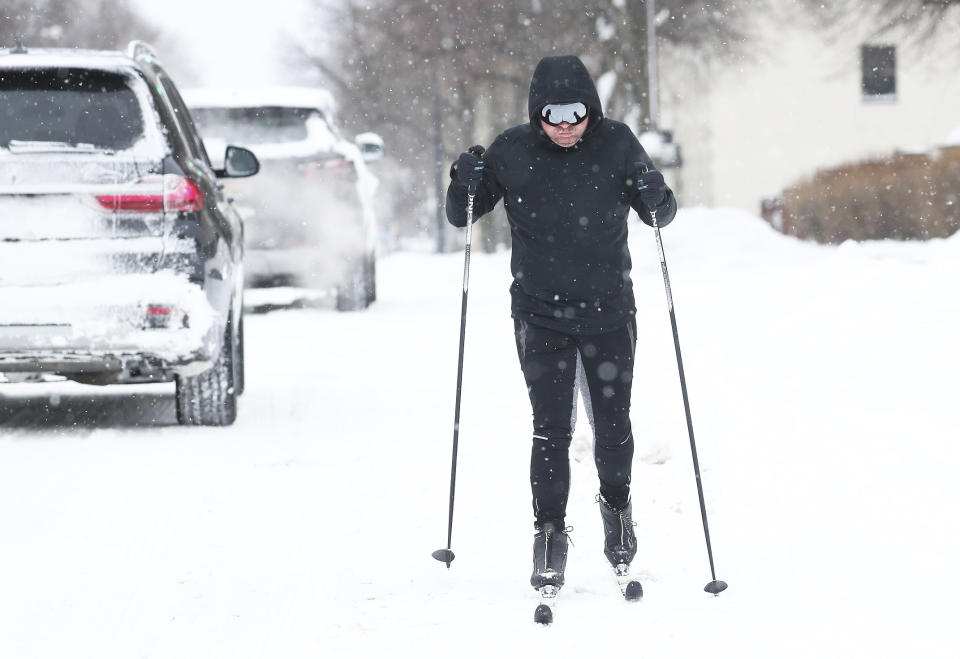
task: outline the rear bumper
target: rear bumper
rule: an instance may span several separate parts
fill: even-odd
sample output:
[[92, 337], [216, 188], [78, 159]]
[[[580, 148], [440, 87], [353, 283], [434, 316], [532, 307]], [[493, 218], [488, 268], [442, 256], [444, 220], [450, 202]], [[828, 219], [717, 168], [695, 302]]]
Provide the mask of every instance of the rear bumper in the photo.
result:
[[212, 307], [200, 286], [189, 282], [187, 276], [161, 272], [152, 274], [122, 275], [82, 282], [38, 287], [0, 287], [0, 363], [0, 372], [97, 373], [148, 371], [184, 372], [206, 368], [218, 352], [225, 318]]
[[28, 352], [0, 352], [0, 383], [21, 381], [23, 375], [60, 375], [94, 384], [160, 382], [171, 381], [175, 375], [193, 375], [208, 369], [214, 363], [208, 354], [199, 353], [178, 362], [170, 362], [150, 354], [96, 353], [32, 351]]

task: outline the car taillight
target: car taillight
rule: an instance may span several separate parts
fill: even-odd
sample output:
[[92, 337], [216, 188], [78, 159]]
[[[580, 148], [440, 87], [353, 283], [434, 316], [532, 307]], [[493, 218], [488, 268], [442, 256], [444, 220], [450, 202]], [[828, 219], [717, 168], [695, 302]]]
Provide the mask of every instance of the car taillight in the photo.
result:
[[182, 211], [198, 211], [204, 209], [204, 195], [196, 182], [189, 178], [169, 174], [164, 176], [164, 210], [173, 212]]
[[119, 212], [138, 212], [151, 213], [163, 211], [163, 194], [131, 193], [125, 194], [97, 195], [96, 199], [103, 209]]
[[156, 329], [183, 328], [188, 326], [188, 322], [186, 314], [182, 309], [173, 305], [165, 304], [150, 304], [145, 307], [144, 312], [143, 326], [148, 329]]
[[354, 172], [354, 163], [344, 158], [336, 158], [305, 163], [299, 167], [302, 174], [309, 178], [333, 175], [335, 176], [346, 177], [352, 176]]
[[196, 182], [184, 176], [172, 174], [166, 174], [162, 176], [150, 176], [139, 180], [127, 188], [112, 194], [97, 195], [96, 199], [102, 209], [117, 212], [144, 213], [199, 211], [204, 207], [205, 202], [203, 193]]

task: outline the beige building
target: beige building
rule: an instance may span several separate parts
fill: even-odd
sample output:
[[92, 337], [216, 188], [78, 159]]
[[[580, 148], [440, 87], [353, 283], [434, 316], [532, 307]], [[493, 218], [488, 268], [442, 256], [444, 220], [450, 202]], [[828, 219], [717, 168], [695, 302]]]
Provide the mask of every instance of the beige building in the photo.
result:
[[951, 140], [960, 141], [960, 6], [950, 16], [957, 29], [941, 29], [936, 39], [919, 42], [903, 32], [871, 36], [867, 29], [851, 21], [850, 28], [833, 33], [818, 27], [811, 16], [790, 8], [788, 0], [771, 0], [771, 5], [784, 5], [782, 12], [768, 18], [749, 45], [745, 56], [730, 60], [711, 57], [709, 53], [677, 53], [663, 47], [660, 54], [661, 128], [672, 129], [682, 150], [684, 165], [669, 176], [683, 205], [732, 206], [759, 213], [761, 200], [821, 168], [900, 150], [925, 150]]

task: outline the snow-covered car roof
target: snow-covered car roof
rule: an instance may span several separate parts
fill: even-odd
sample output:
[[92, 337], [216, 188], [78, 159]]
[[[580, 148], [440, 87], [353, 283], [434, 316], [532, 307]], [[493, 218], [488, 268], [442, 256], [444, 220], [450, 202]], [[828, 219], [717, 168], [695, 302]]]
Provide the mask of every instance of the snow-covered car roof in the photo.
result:
[[86, 50], [78, 49], [43, 49], [31, 48], [25, 53], [13, 53], [6, 49], [0, 50], [0, 67], [20, 68], [25, 67], [70, 67], [109, 70], [129, 70], [136, 67], [135, 62], [125, 53], [117, 51]]
[[184, 101], [191, 107], [257, 107], [261, 106], [307, 108], [316, 108], [329, 117], [333, 116], [335, 108], [334, 96], [326, 89], [306, 87], [262, 87], [260, 88], [199, 88], [182, 90]]

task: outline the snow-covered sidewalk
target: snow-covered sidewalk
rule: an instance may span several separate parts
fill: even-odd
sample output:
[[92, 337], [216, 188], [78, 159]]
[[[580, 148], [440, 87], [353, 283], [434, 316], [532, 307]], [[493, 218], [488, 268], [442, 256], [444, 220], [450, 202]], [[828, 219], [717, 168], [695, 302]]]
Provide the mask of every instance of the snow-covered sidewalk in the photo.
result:
[[72, 384], [0, 385], [0, 656], [21, 659], [376, 657], [400, 653], [423, 657], [530, 656], [549, 644], [552, 656], [745, 657], [957, 657], [953, 631], [960, 531], [957, 517], [960, 420], [955, 404], [960, 358], [960, 236], [946, 241], [815, 246], [778, 235], [755, 218], [731, 210], [685, 209], [664, 233], [717, 567], [730, 589], [715, 599], [701, 590], [710, 579], [663, 287], [652, 234], [640, 224], [631, 226], [639, 337], [632, 417], [637, 441], [633, 504], [640, 548], [635, 567], [645, 586], [644, 602], [625, 605], [604, 562], [590, 437], [584, 414], [574, 440], [573, 488], [567, 522], [574, 527], [567, 579], [554, 626], [543, 630], [531, 623], [536, 594], [528, 587], [532, 533], [528, 479], [530, 417], [509, 319], [509, 255], [473, 254], [453, 545], [457, 558], [449, 570], [429, 556], [445, 542], [463, 255], [394, 254], [379, 265], [379, 300], [368, 312], [343, 314], [319, 308], [247, 316], [247, 386], [236, 425], [226, 429], [178, 428], [169, 385], [101, 389]]

